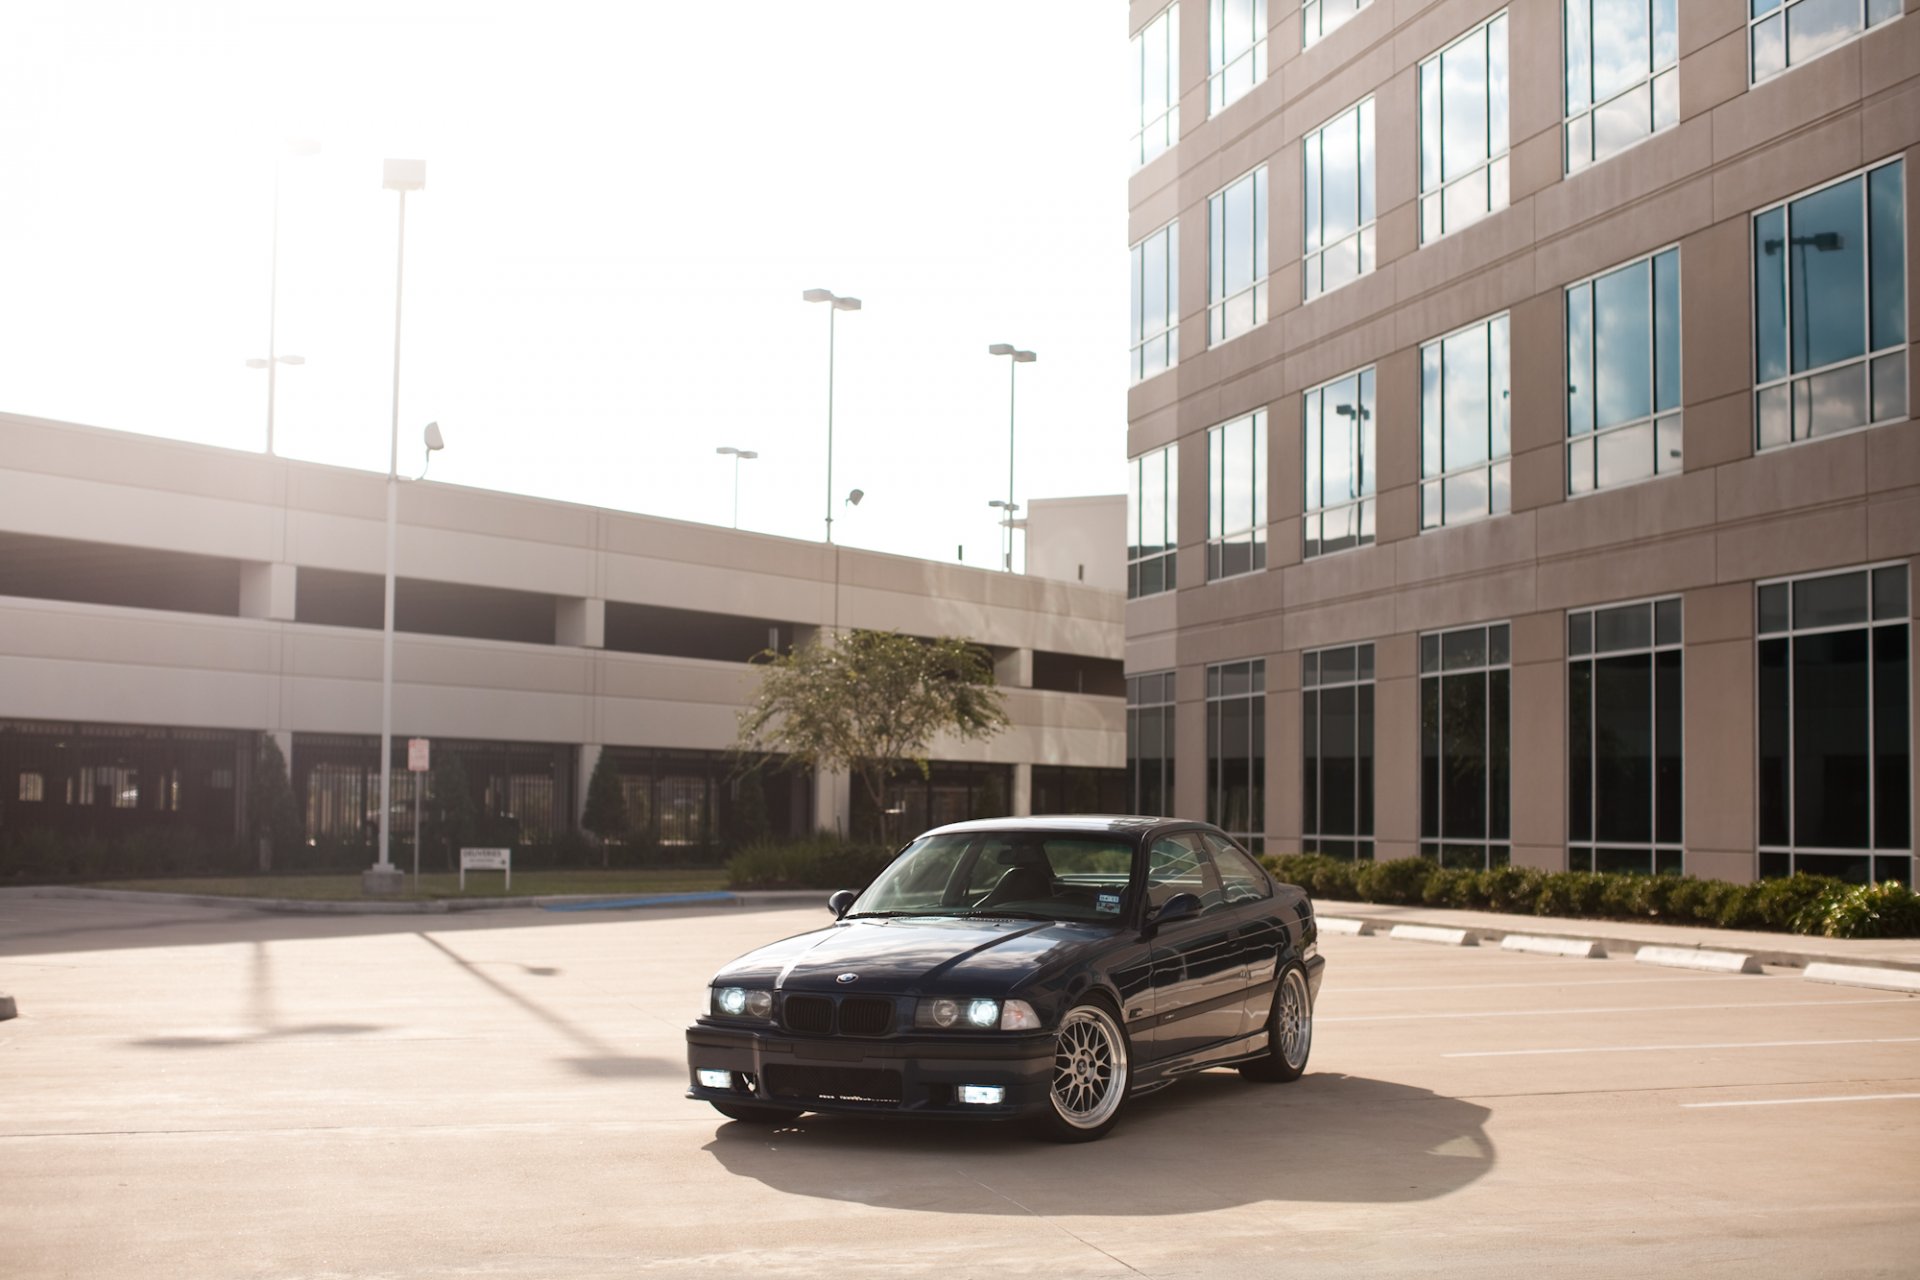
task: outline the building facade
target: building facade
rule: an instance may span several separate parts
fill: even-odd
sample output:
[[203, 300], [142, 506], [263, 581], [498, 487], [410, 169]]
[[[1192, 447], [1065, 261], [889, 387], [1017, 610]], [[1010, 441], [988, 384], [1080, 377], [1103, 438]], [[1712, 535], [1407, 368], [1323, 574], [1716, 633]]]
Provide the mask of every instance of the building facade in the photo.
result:
[[[604, 753], [618, 773], [636, 848], [659, 861], [712, 861], [748, 837], [851, 828], [863, 815], [846, 777], [767, 769], [744, 779], [728, 749], [755, 681], [748, 660], [838, 626], [967, 637], [991, 650], [1012, 726], [988, 742], [936, 742], [930, 776], [905, 778], [888, 802], [908, 826], [1120, 796], [1123, 787], [1122, 597], [1118, 591], [435, 483], [402, 482], [399, 498], [392, 761], [396, 851], [412, 831], [413, 776], [406, 772], [407, 738], [428, 737], [439, 787], [449, 760], [496, 839], [552, 847], [577, 829], [589, 777]], [[0, 845], [34, 828], [107, 838], [154, 830], [186, 830], [213, 844], [235, 843], [248, 826], [249, 773], [268, 735], [286, 758], [306, 841], [346, 866], [364, 865], [379, 811], [385, 476], [0, 414]]]
[[1912, 882], [1914, 780], [1912, 630], [1920, 536], [1920, 438], [1912, 424], [1914, 173], [1920, 162], [1920, 2], [1892, 0], [1147, 0], [1129, 7], [1138, 109], [1132, 141], [1127, 677], [1131, 798], [1220, 821], [1268, 849], [1382, 859], [1423, 854], [1451, 865], [1673, 871], [1741, 881], [1798, 870]]

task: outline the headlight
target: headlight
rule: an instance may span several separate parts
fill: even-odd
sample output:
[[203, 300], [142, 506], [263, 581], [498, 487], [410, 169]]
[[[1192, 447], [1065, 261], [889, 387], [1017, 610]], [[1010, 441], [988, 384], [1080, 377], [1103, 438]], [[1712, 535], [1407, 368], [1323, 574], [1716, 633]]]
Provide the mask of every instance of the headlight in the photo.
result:
[[1036, 1030], [1041, 1022], [1030, 1003], [1019, 1000], [999, 1000], [987, 998], [957, 998], [939, 997], [919, 1000], [915, 1010], [914, 1025], [919, 1029], [1004, 1030]]
[[737, 987], [713, 988], [711, 1010], [715, 1014], [734, 1017], [748, 1017], [763, 1019], [770, 1017], [772, 1006], [772, 996], [770, 992]]

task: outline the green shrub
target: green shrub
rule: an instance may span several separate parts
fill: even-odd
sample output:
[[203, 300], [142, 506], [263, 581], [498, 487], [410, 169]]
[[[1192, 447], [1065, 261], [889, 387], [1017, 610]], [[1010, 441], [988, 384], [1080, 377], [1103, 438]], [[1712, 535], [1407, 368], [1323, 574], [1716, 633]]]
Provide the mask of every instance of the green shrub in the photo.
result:
[[894, 850], [882, 845], [852, 843], [832, 832], [822, 832], [808, 839], [788, 842], [762, 841], [743, 848], [728, 861], [726, 871], [729, 886], [736, 889], [843, 889], [864, 890], [891, 860]]
[[1361, 870], [1370, 864], [1349, 862], [1318, 854], [1294, 854], [1269, 856], [1264, 862], [1281, 882], [1303, 887], [1312, 897], [1340, 900], [1355, 900], [1358, 896], [1356, 883]]
[[1409, 858], [1368, 864], [1357, 877], [1357, 890], [1366, 901], [1399, 904], [1418, 904], [1422, 902], [1426, 883], [1438, 869], [1437, 865], [1422, 858]]
[[1498, 912], [1529, 912], [1533, 910], [1545, 874], [1535, 869], [1506, 866], [1477, 873], [1474, 889], [1474, 903]]
[[1756, 897], [1756, 908], [1763, 928], [1788, 931], [1802, 915], [1831, 892], [1846, 889], [1846, 884], [1831, 878], [1812, 875], [1802, 872], [1787, 878], [1761, 881]]
[[1421, 893], [1421, 901], [1427, 905], [1457, 908], [1474, 906], [1474, 889], [1480, 873], [1466, 868], [1437, 868], [1432, 870]]
[[1895, 882], [1883, 882], [1872, 886], [1831, 884], [1794, 922], [1796, 931], [1838, 938], [1920, 937], [1920, 898], [1905, 886]]
[[1666, 912], [1668, 918], [1680, 922], [1702, 920], [1709, 882], [1684, 876], [1676, 880], [1669, 891]]
[[1589, 916], [1599, 914], [1609, 877], [1603, 874], [1588, 872], [1548, 873], [1543, 876], [1535, 899], [1534, 914], [1541, 916]]

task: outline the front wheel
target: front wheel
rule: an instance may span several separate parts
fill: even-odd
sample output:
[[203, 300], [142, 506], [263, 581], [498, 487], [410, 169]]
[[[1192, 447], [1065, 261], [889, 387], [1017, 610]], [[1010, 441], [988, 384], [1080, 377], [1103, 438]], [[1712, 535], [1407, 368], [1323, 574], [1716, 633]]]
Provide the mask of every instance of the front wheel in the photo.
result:
[[1240, 1071], [1244, 1079], [1260, 1082], [1291, 1082], [1301, 1077], [1307, 1064], [1312, 1042], [1312, 1011], [1310, 991], [1304, 970], [1297, 964], [1290, 963], [1282, 972], [1268, 1021], [1269, 1049], [1264, 1056], [1241, 1064]]
[[1057, 1035], [1047, 1110], [1039, 1120], [1040, 1136], [1059, 1142], [1085, 1142], [1103, 1137], [1116, 1123], [1130, 1083], [1128, 1043], [1117, 1018], [1104, 1003], [1091, 1001], [1075, 1005], [1063, 1018]]
[[721, 1114], [729, 1119], [747, 1124], [773, 1126], [796, 1120], [802, 1113], [798, 1110], [709, 1100], [711, 1106]]

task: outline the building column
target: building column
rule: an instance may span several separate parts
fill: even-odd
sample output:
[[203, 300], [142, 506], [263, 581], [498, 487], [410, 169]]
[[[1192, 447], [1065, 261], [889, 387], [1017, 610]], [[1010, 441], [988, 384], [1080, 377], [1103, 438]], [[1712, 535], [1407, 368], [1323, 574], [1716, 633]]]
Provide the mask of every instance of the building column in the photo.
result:
[[1029, 648], [996, 650], [994, 661], [996, 682], [1002, 687], [1031, 688], [1033, 683], [1033, 651]]
[[1032, 763], [1020, 762], [1012, 765], [1012, 782], [1010, 802], [1010, 816], [1032, 816]]
[[240, 567], [240, 590], [239, 613], [242, 617], [292, 622], [295, 618], [297, 591], [297, 571], [295, 565], [278, 562], [243, 562]]
[[556, 597], [555, 602], [555, 643], [560, 646], [593, 648], [600, 649], [605, 647], [605, 600], [598, 598]]
[[852, 781], [850, 774], [844, 771], [831, 772], [820, 770], [814, 774], [814, 825], [817, 830], [834, 831], [843, 836], [850, 834], [851, 826], [850, 806]]

